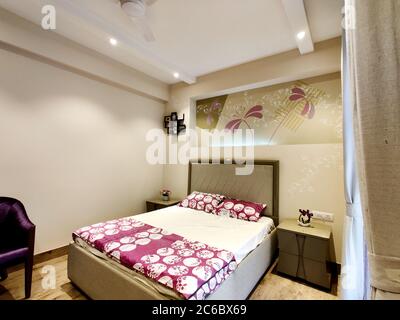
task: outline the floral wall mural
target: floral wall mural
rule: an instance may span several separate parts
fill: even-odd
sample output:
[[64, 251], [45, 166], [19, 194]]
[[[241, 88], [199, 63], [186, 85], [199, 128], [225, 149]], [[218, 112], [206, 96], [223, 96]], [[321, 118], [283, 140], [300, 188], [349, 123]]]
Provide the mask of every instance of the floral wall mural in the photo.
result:
[[254, 129], [255, 142], [259, 145], [342, 143], [342, 117], [341, 84], [340, 73], [326, 75], [283, 84], [246, 91], [197, 101], [196, 106], [196, 125], [198, 130], [206, 130], [211, 133], [215, 130], [226, 130], [233, 132], [238, 129]]

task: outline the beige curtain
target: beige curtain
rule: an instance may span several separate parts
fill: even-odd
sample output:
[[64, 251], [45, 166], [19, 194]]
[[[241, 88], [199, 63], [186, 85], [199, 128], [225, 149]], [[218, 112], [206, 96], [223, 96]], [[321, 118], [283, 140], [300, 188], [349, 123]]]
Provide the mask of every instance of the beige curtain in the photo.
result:
[[357, 154], [365, 231], [368, 247], [368, 260], [370, 271], [372, 299], [383, 299], [400, 298], [400, 0], [346, 0], [346, 15], [352, 14], [352, 23], [346, 24], [346, 39], [352, 66], [353, 80], [354, 107], [353, 111], [356, 136]]

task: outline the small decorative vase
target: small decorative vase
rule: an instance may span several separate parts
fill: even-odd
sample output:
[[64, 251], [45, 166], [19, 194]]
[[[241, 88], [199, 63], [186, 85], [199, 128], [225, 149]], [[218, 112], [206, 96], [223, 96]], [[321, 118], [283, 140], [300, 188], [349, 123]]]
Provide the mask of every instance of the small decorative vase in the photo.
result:
[[301, 226], [306, 227], [310, 227], [311, 225], [312, 218], [313, 214], [308, 210], [305, 210], [299, 209], [300, 214], [298, 218], [298, 224]]
[[162, 195], [162, 200], [165, 201], [169, 201], [169, 195]]

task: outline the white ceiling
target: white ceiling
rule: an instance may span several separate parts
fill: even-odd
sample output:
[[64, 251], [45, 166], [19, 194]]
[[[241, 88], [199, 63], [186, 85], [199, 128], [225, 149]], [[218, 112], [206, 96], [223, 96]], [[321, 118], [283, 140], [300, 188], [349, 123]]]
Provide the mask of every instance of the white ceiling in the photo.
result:
[[[189, 83], [194, 82], [196, 77], [267, 56], [287, 51], [298, 47], [295, 33], [289, 20], [290, 16], [280, 0], [159, 0], [148, 10], [148, 22], [157, 38], [155, 42], [147, 43], [137, 31], [137, 27], [112, 0], [0, 0], [0, 6], [38, 24], [42, 20], [41, 7], [48, 4], [55, 5], [57, 12], [57, 33], [167, 83], [173, 83], [177, 81], [172, 74], [179, 71], [181, 80]], [[342, 0], [303, 0], [313, 43], [339, 36], [341, 32], [341, 14]], [[111, 36], [119, 40], [118, 46], [112, 48], [108, 41]]]

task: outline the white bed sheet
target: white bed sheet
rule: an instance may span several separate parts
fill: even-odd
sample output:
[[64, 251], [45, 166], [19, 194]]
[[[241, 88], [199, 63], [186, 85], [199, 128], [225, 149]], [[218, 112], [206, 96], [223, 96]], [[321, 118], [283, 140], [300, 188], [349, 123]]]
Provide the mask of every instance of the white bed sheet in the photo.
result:
[[274, 228], [273, 219], [262, 216], [258, 222], [251, 222], [227, 217], [223, 217], [188, 208], [176, 206], [172, 206], [166, 208], [133, 216], [131, 217], [135, 219], [156, 227], [162, 228], [169, 231], [189, 239], [201, 242], [220, 249], [228, 250], [233, 253], [236, 259], [239, 264], [251, 251], [255, 249]]

